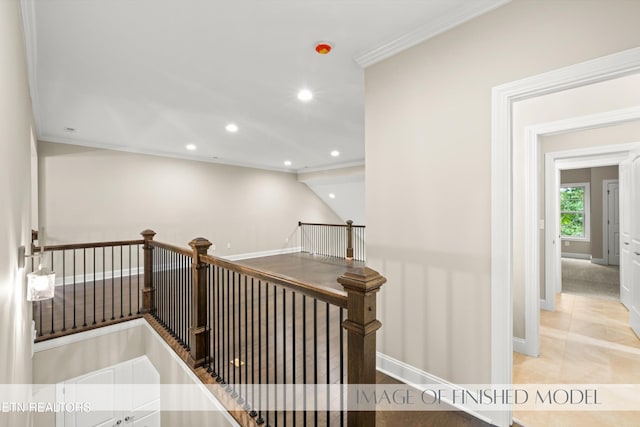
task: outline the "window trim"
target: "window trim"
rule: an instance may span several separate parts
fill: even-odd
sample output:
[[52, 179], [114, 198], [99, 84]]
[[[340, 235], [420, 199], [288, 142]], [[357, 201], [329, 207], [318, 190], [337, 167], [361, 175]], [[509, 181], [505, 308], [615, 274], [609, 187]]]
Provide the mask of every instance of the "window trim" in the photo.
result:
[[[590, 182], [579, 182], [577, 183], [563, 183], [560, 185], [560, 189], [564, 188], [575, 187], [584, 187], [584, 227], [585, 231], [583, 237], [576, 237], [562, 236], [562, 229], [560, 225], [560, 239], [563, 241], [567, 241], [590, 242], [590, 214], [591, 216], [590, 207]], [[559, 213], [561, 217], [563, 212], [560, 206]]]

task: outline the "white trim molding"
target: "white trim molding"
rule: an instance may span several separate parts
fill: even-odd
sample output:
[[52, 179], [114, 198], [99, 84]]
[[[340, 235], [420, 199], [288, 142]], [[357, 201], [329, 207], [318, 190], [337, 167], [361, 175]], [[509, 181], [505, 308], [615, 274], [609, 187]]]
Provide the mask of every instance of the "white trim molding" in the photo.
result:
[[[513, 266], [512, 239], [513, 226], [512, 177], [512, 105], [517, 101], [616, 78], [640, 72], [640, 47], [617, 53], [494, 87], [492, 91], [492, 157], [491, 194], [492, 198], [491, 285], [491, 321], [492, 327], [491, 350], [491, 379], [493, 384], [512, 384], [513, 317], [512, 284]], [[512, 419], [512, 413], [506, 411], [496, 414], [492, 422], [500, 427], [510, 426]], [[535, 304], [539, 305], [539, 293], [535, 298]], [[525, 240], [532, 237], [525, 231]], [[539, 257], [534, 254], [536, 265]], [[535, 279], [539, 282], [539, 271]], [[530, 299], [531, 292], [525, 292]], [[534, 241], [538, 241], [537, 232]]]
[[578, 253], [562, 252], [561, 255], [562, 258], [579, 259], [587, 260], [591, 260], [591, 256], [590, 254], [582, 253]]
[[420, 27], [410, 32], [385, 42], [379, 46], [360, 53], [354, 59], [357, 64], [364, 68], [372, 65], [440, 34], [464, 23], [476, 17], [509, 3], [512, 0], [475, 0], [463, 2], [458, 8], [445, 14], [439, 14], [433, 17]]
[[[444, 396], [452, 396], [454, 390], [463, 390], [464, 388], [424, 371], [393, 358], [380, 352], [376, 352], [376, 367], [379, 371], [404, 383], [414, 387], [421, 391], [427, 389], [426, 385], [437, 385], [439, 389], [445, 390]], [[491, 417], [486, 414], [472, 410], [462, 404], [455, 403], [449, 399], [442, 398], [442, 401], [450, 406], [465, 412], [487, 423], [491, 423]]]

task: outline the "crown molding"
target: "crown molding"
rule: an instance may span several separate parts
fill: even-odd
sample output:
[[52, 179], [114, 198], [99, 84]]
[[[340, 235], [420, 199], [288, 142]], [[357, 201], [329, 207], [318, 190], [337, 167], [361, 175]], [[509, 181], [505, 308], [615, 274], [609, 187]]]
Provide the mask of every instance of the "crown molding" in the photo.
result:
[[72, 139], [48, 135], [38, 137], [38, 141], [72, 145], [107, 150], [162, 157], [194, 161], [246, 168], [264, 170], [295, 175], [299, 173], [320, 171], [343, 168], [347, 167], [364, 165], [364, 160], [347, 163], [342, 163], [296, 170], [295, 169], [271, 167], [225, 159], [200, 157], [196, 155], [185, 155], [158, 150], [148, 149], [105, 143], [97, 141], [77, 141]]
[[399, 37], [389, 40], [378, 47], [368, 50], [357, 55], [354, 59], [363, 69], [438, 35], [476, 17], [509, 3], [512, 0], [482, 0], [480, 1], [466, 1], [454, 10], [439, 16], [433, 18], [418, 28]]

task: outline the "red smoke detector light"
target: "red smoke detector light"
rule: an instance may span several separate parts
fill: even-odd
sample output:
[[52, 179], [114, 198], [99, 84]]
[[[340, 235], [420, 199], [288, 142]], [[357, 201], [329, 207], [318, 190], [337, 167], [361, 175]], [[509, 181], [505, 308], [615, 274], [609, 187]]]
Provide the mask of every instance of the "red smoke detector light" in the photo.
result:
[[332, 47], [330, 43], [326, 42], [319, 42], [315, 47], [316, 52], [321, 55], [325, 55], [329, 53], [331, 51]]

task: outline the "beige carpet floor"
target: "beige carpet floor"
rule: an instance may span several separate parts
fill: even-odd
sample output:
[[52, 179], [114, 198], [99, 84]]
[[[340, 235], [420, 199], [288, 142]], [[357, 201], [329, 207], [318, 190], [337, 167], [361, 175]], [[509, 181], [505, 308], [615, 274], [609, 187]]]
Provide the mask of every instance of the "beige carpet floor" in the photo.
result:
[[562, 258], [562, 292], [575, 295], [603, 298], [620, 301], [620, 272], [618, 266], [593, 264], [588, 260]]

